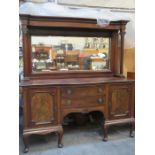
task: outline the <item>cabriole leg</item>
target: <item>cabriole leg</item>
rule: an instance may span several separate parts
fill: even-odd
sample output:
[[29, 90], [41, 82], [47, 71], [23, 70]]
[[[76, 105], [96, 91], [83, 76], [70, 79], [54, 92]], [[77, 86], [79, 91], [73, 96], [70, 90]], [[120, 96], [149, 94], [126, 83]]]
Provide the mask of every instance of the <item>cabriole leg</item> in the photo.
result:
[[58, 138], [58, 148], [62, 148], [63, 146], [62, 140], [63, 136], [63, 127], [61, 130], [57, 132]]
[[134, 120], [131, 124], [130, 131], [129, 135], [130, 133], [130, 137], [134, 137], [133, 131], [135, 127], [135, 123]]
[[27, 135], [23, 135], [24, 148], [23, 153], [27, 153], [29, 150], [29, 136]]
[[108, 141], [108, 126], [105, 124], [104, 123], [103, 130], [103, 135], [104, 133], [103, 141], [106, 141], [104, 142]]

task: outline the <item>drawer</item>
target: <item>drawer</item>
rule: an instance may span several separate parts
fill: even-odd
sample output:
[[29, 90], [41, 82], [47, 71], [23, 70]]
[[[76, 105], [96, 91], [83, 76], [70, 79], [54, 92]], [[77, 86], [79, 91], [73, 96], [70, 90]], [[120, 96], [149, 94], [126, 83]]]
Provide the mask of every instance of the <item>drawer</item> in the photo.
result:
[[100, 106], [105, 104], [105, 96], [101, 95], [103, 96], [91, 96], [87, 97], [75, 98], [62, 98], [61, 103], [63, 107], [81, 107], [96, 106]]
[[77, 97], [90, 96], [101, 95], [105, 94], [105, 87], [103, 86], [85, 86], [83, 87], [65, 87], [61, 89], [62, 98], [63, 97], [75, 97], [79, 96]]

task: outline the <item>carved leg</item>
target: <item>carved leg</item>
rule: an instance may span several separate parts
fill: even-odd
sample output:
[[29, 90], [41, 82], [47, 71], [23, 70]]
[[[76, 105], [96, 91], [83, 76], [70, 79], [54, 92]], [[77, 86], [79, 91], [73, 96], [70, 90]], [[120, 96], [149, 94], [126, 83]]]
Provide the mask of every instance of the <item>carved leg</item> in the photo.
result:
[[103, 127], [103, 132], [104, 136], [103, 141], [106, 141], [104, 142], [108, 141], [108, 134], [107, 136], [108, 132], [108, 127], [105, 123]]
[[61, 130], [57, 132], [58, 136], [58, 148], [62, 148], [63, 146], [62, 142], [63, 132], [63, 127]]
[[134, 120], [131, 124], [130, 131], [129, 135], [130, 133], [130, 137], [134, 137], [133, 131], [135, 127], [135, 123]]
[[27, 135], [23, 135], [24, 148], [23, 153], [27, 153], [29, 150], [29, 136]]

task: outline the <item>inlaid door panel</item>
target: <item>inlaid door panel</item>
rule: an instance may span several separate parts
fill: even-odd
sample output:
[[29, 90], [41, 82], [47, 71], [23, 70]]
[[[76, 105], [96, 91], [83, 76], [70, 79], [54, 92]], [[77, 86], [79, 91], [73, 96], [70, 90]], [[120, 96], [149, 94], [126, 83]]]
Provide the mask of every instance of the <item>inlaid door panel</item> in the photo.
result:
[[33, 88], [35, 89], [31, 89], [29, 93], [30, 97], [29, 107], [30, 111], [30, 124], [33, 126], [37, 126], [51, 124], [56, 124], [57, 122], [57, 115], [56, 110], [57, 112], [56, 95], [56, 89], [50, 88], [52, 89], [38, 88]]
[[129, 85], [111, 85], [109, 89], [110, 93], [109, 94], [109, 110], [110, 118], [115, 118], [113, 119], [118, 118], [125, 117], [129, 116], [131, 111], [130, 107], [131, 103], [131, 86]]

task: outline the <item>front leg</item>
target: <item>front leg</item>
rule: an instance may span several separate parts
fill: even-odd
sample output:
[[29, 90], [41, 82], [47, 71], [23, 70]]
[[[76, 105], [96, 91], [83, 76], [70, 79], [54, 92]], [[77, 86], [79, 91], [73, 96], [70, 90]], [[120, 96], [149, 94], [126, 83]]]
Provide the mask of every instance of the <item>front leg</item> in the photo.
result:
[[23, 135], [24, 148], [23, 153], [27, 153], [29, 150], [29, 136], [27, 135]]
[[130, 136], [130, 137], [134, 137], [133, 131], [135, 127], [135, 122], [133, 122], [135, 121], [131, 122], [130, 133], [129, 132]]
[[57, 132], [58, 138], [58, 148], [62, 148], [63, 146], [62, 140], [63, 136], [63, 132], [64, 134], [63, 129], [63, 128]]
[[104, 122], [103, 129], [103, 135], [104, 133], [103, 141], [106, 141], [104, 142], [108, 141], [108, 127]]

